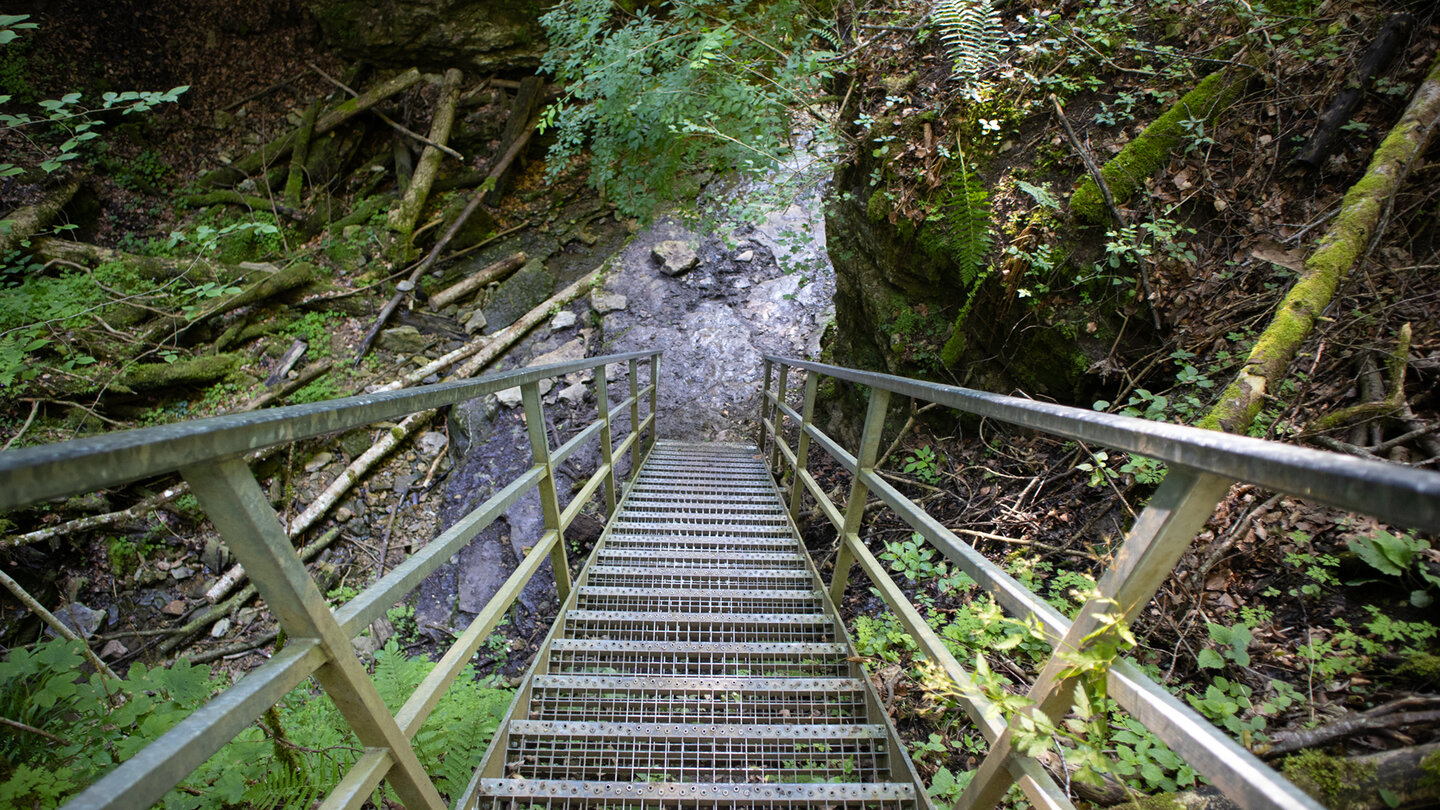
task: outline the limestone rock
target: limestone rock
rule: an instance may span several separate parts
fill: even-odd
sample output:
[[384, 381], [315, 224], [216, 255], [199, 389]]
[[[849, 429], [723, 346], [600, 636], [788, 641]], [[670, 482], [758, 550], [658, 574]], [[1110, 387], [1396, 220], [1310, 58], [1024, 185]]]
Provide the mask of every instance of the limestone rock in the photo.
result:
[[565, 402], [573, 404], [577, 404], [583, 401], [588, 390], [585, 384], [577, 382], [560, 390], [557, 395], [558, 399]]
[[754, 257], [754, 250], [745, 250], [735, 256], [736, 262], [748, 263], [752, 261]]
[[310, 473], [316, 472], [324, 467], [332, 461], [334, 457], [332, 453], [326, 452], [319, 452], [303, 465], [305, 472]]
[[63, 624], [82, 638], [89, 638], [97, 632], [104, 620], [106, 614], [102, 611], [94, 610], [79, 602], [72, 602], [55, 610], [54, 614]]
[[552, 331], [556, 331], [572, 327], [576, 324], [577, 318], [575, 314], [567, 310], [563, 310], [557, 313], [551, 321], [549, 327]]
[[539, 259], [531, 259], [519, 270], [499, 284], [491, 294], [483, 311], [487, 322], [486, 329], [493, 332], [512, 324], [551, 296], [556, 286], [555, 278]]
[[448, 444], [448, 439], [445, 434], [435, 431], [428, 431], [421, 434], [416, 441], [416, 447], [423, 457], [430, 458], [443, 451]]
[[215, 623], [210, 632], [211, 637], [217, 639], [223, 638], [227, 634], [231, 628], [231, 620], [227, 617], [223, 617]]
[[656, 244], [652, 250], [652, 255], [654, 259], [661, 263], [660, 272], [672, 277], [682, 275], [696, 267], [699, 263], [699, 258], [694, 248], [686, 242], [679, 240], [667, 240]]
[[466, 332], [473, 335], [481, 332], [487, 327], [488, 323], [487, 319], [483, 311], [477, 310], [466, 319], [464, 326]]
[[566, 343], [559, 348], [539, 356], [526, 365], [533, 367], [552, 364], [573, 362], [583, 359], [585, 355], [584, 342], [577, 338]]
[[[517, 407], [522, 404], [522, 394], [519, 386], [501, 391], [495, 394], [497, 401], [502, 405], [509, 408]], [[539, 393], [543, 396], [549, 392], [553, 387], [553, 381], [548, 380], [541, 380], [538, 384]]]
[[625, 310], [629, 304], [626, 296], [604, 290], [599, 287], [591, 291], [590, 301], [593, 310], [602, 316], [612, 312]]

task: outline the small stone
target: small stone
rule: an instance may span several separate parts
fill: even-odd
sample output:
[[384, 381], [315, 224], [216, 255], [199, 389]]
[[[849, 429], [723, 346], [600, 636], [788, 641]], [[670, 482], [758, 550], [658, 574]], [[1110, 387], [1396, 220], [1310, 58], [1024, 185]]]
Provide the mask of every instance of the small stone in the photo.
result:
[[368, 635], [362, 635], [352, 640], [352, 645], [357, 654], [362, 657], [372, 657], [379, 648], [376, 640]]
[[617, 311], [625, 310], [628, 305], [628, 299], [623, 295], [602, 290], [598, 288], [591, 292], [590, 300], [592, 308], [599, 314], [603, 315]]
[[414, 474], [405, 474], [396, 477], [393, 486], [395, 492], [403, 494], [409, 491], [419, 479], [419, 476]]
[[161, 610], [163, 614], [174, 616], [179, 616], [184, 614], [186, 609], [185, 603], [181, 600], [176, 599], [170, 602], [164, 606]]
[[752, 261], [754, 257], [754, 250], [746, 250], [736, 255], [735, 260], [739, 262], [747, 263]]
[[312, 457], [304, 466], [305, 472], [310, 473], [316, 472], [324, 467], [332, 461], [334, 457], [332, 453], [328, 452], [321, 452]]
[[565, 402], [573, 404], [577, 404], [583, 401], [588, 390], [585, 384], [577, 382], [560, 390], [557, 395], [558, 399]]
[[409, 292], [415, 289], [415, 284], [407, 279], [399, 282], [396, 286], [396, 290], [400, 292]]
[[449, 442], [446, 435], [437, 431], [428, 431], [421, 434], [416, 441], [416, 447], [422, 457], [431, 458], [443, 451]]
[[483, 311], [477, 310], [466, 320], [464, 328], [468, 334], [476, 334], [482, 332], [488, 325], [487, 319]]
[[507, 389], [496, 393], [495, 396], [499, 403], [506, 408], [513, 408], [519, 406], [522, 401], [522, 396], [520, 388], [515, 388]]
[[226, 560], [227, 551], [223, 543], [218, 537], [212, 536], [206, 538], [201, 557], [202, 563], [212, 571], [217, 571], [223, 567]]
[[342, 506], [337, 511], [335, 517], [338, 522], [343, 523], [349, 522], [351, 520], [355, 517], [354, 511], [347, 507]]
[[260, 610], [257, 608], [241, 608], [236, 614], [235, 620], [238, 625], [242, 627], [248, 626], [252, 622], [259, 616]]
[[72, 602], [54, 611], [54, 615], [67, 627], [82, 638], [89, 638], [98, 630], [103, 623], [106, 616], [105, 612], [92, 609], [85, 605], [78, 602]]
[[575, 314], [567, 310], [563, 310], [556, 314], [550, 323], [550, 330], [555, 331], [572, 327], [576, 324], [577, 318]]
[[170, 570], [170, 576], [177, 581], [187, 579], [194, 575], [194, 570], [188, 566], [182, 565], [177, 565]]
[[231, 628], [231, 620], [227, 617], [223, 617], [215, 623], [210, 632], [211, 637], [217, 639], [223, 638], [227, 634]]
[[694, 249], [688, 243], [678, 240], [668, 240], [658, 243], [652, 250], [652, 256], [661, 263], [660, 271], [669, 276], [678, 276], [688, 272], [699, 264], [699, 258]]
[[107, 659], [113, 659], [124, 655], [129, 652], [128, 648], [119, 641], [112, 639], [103, 646], [100, 652], [100, 657]]
[[383, 330], [380, 335], [377, 344], [380, 348], [397, 354], [410, 355], [421, 354], [436, 340], [433, 336], [423, 335], [413, 326], [402, 326]]

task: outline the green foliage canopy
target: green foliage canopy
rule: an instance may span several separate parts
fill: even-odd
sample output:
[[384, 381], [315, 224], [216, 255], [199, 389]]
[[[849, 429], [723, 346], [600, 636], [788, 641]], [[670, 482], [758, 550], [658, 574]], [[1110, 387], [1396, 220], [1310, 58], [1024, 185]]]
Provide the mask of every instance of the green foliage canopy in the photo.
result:
[[559, 4], [542, 18], [551, 43], [543, 66], [568, 88], [565, 96], [546, 110], [541, 125], [555, 129], [551, 171], [558, 173], [589, 142], [592, 156], [589, 179], [628, 215], [645, 216], [675, 192], [677, 182], [689, 171], [748, 172], [769, 168], [787, 156], [793, 111], [809, 105], [837, 63], [827, 45], [835, 41], [814, 8], [796, 0], [754, 3], [707, 0], [665, 3], [628, 12], [614, 0], [576, 0]]

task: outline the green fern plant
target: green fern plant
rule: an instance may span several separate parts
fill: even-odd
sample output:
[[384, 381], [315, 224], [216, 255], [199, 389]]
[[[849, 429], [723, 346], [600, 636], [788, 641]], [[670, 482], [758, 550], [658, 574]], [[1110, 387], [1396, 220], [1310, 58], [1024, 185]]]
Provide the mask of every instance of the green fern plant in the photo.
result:
[[991, 230], [991, 211], [988, 193], [979, 175], [973, 171], [961, 152], [959, 169], [949, 185], [950, 201], [945, 211], [946, 251], [957, 266], [962, 284], [968, 288], [975, 284], [980, 273], [987, 263], [987, 258], [993, 242]]
[[933, 13], [933, 18], [939, 30], [941, 38], [953, 63], [955, 77], [968, 87], [977, 84], [984, 72], [998, 63], [1002, 31], [999, 13], [994, 9], [991, 0], [939, 0]]

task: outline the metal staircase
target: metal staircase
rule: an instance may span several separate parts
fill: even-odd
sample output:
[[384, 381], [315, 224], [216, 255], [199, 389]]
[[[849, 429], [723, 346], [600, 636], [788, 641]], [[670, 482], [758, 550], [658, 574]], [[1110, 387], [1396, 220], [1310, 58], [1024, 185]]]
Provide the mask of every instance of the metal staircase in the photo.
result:
[[908, 757], [854, 657], [847, 638], [759, 453], [753, 446], [657, 442], [602, 537], [486, 755], [464, 806], [526, 810], [541, 807], [660, 808], [916, 808], [925, 804]]

